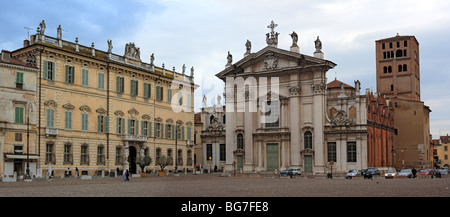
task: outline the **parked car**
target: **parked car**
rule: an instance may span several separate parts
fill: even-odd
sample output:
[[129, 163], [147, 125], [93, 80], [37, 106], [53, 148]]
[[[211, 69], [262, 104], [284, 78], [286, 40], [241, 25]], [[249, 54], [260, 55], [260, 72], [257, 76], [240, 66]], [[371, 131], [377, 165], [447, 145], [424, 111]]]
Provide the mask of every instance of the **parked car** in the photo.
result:
[[298, 168], [292, 168], [288, 170], [291, 171], [293, 175], [299, 175], [300, 177], [301, 173], [301, 170]]
[[365, 180], [367, 178], [372, 178], [372, 176], [376, 175], [380, 175], [380, 173], [378, 169], [376, 168], [369, 168], [365, 171], [364, 176]]
[[421, 169], [420, 171], [419, 169], [418, 175], [433, 175], [433, 170], [431, 169]]
[[409, 178], [412, 178], [413, 177], [412, 170], [413, 169], [403, 169], [399, 172], [398, 172], [397, 176], [405, 176]]
[[444, 169], [446, 168], [442, 169], [439, 169], [436, 171], [440, 172], [441, 175], [448, 175], [448, 169]]
[[393, 179], [396, 175], [397, 177], [397, 171], [394, 169], [389, 169], [391, 170], [387, 170], [385, 173], [385, 179], [390, 179], [388, 178]]
[[346, 175], [346, 177], [345, 175], [346, 179], [351, 179], [353, 177], [357, 176], [361, 176], [361, 172], [359, 170], [353, 169], [354, 170], [349, 170]]
[[293, 173], [291, 171], [287, 170], [282, 170], [279, 175], [279, 177], [284, 176], [289, 176]]

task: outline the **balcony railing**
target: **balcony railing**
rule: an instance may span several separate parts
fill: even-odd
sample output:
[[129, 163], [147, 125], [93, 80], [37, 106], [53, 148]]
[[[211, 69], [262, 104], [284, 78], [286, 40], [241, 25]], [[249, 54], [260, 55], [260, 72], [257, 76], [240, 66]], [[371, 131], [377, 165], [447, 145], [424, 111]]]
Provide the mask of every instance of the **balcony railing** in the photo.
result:
[[54, 128], [46, 128], [46, 135], [49, 136], [57, 136], [58, 134], [58, 129]]
[[142, 142], [146, 142], [147, 140], [147, 136], [137, 135], [124, 135], [124, 141], [129, 141]]

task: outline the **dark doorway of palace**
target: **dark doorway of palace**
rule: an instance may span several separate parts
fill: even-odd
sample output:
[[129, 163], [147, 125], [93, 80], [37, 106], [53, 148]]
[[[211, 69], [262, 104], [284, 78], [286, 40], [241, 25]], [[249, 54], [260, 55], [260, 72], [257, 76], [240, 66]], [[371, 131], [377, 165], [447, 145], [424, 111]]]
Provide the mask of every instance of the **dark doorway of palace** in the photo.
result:
[[137, 152], [135, 147], [133, 146], [129, 146], [129, 161], [128, 159], [129, 165], [129, 170], [130, 174], [135, 174], [137, 172], [136, 169], [137, 168], [136, 165], [136, 154]]

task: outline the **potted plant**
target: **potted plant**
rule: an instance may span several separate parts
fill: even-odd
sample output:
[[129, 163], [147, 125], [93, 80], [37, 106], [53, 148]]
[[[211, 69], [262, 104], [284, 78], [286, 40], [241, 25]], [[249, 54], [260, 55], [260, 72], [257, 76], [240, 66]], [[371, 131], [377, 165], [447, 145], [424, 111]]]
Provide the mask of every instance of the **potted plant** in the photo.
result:
[[144, 172], [144, 168], [152, 163], [152, 158], [148, 156], [144, 156], [139, 158], [137, 163], [138, 163], [141, 169], [141, 174], [140, 172], [141, 177], [146, 177], [146, 173]]
[[171, 162], [171, 159], [163, 155], [163, 156], [160, 157], [157, 163], [157, 165], [159, 165], [161, 169], [158, 174], [158, 176], [165, 176], [164, 168]]

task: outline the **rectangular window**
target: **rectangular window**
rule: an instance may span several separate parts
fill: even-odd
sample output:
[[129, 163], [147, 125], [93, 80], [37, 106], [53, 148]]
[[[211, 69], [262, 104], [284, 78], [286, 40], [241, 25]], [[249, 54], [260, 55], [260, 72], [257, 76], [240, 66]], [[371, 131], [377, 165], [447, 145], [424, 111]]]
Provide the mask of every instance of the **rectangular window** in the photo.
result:
[[65, 144], [64, 147], [64, 164], [72, 164], [73, 162], [72, 154], [71, 149], [72, 151], [72, 145], [70, 144]]
[[279, 127], [279, 105], [278, 101], [267, 101], [266, 108], [266, 110], [270, 110], [269, 111], [265, 113], [265, 125], [267, 128], [274, 127]]
[[47, 109], [46, 119], [47, 121], [47, 128], [54, 128], [54, 110], [52, 109]]
[[107, 133], [109, 132], [108, 127], [109, 129], [109, 117], [107, 116], [98, 115], [98, 132], [101, 133]]
[[22, 133], [15, 133], [15, 141], [22, 141], [23, 137], [22, 139]]
[[166, 133], [165, 135], [167, 139], [171, 139], [173, 137], [172, 134], [173, 136], [172, 132], [173, 134], [172, 129], [172, 125], [170, 124], [166, 124]]
[[81, 118], [81, 125], [82, 123], [81, 130], [84, 131], [88, 131], [88, 114], [84, 113], [82, 113], [81, 116], [82, 120]]
[[385, 43], [382, 43], [382, 49], [385, 49]]
[[163, 87], [159, 86], [157, 86], [156, 89], [156, 100], [158, 101], [162, 101], [163, 99]]
[[160, 138], [160, 132], [161, 124], [159, 123], [155, 123], [155, 136], [156, 138]]
[[167, 95], [168, 103], [171, 103], [172, 101], [172, 89], [168, 89], [167, 91]]
[[75, 70], [74, 66], [72, 66], [66, 65], [65, 68], [65, 82], [67, 83], [74, 84]]
[[226, 145], [224, 144], [220, 144], [220, 161], [226, 161]]
[[407, 40], [405, 40], [404, 43], [404, 47], [407, 47]]
[[51, 80], [55, 80], [55, 63], [53, 62], [48, 61], [44, 61], [44, 79]]
[[71, 130], [72, 128], [72, 112], [70, 111], [65, 111], [65, 129], [67, 130]]
[[328, 162], [332, 161], [335, 162], [336, 162], [337, 159], [336, 154], [336, 142], [329, 142], [327, 143], [328, 157]]
[[97, 165], [101, 164], [104, 165], [105, 163], [104, 149], [105, 148], [101, 145], [97, 147]]
[[130, 119], [128, 121], [129, 128], [128, 129], [128, 134], [131, 135], [135, 135], [136, 133], [136, 120]]
[[22, 89], [23, 85], [23, 72], [16, 72], [16, 88]]
[[187, 128], [187, 141], [191, 142], [191, 128], [189, 125]]
[[357, 161], [356, 152], [356, 142], [347, 142], [347, 162], [355, 162]]
[[206, 159], [209, 163], [210, 156], [212, 160], [212, 144], [207, 144], [206, 147], [207, 145], [206, 150], [207, 148], [206, 153], [206, 157], [207, 157]]
[[116, 119], [116, 134], [125, 134], [125, 119], [118, 117]]
[[116, 79], [116, 92], [119, 93], [124, 93], [124, 78], [122, 77], [117, 76]]
[[89, 164], [88, 146], [86, 145], [82, 145], [81, 148], [81, 153], [80, 164]]
[[102, 90], [104, 90], [104, 82], [105, 74], [103, 73], [98, 73], [98, 88]]
[[147, 83], [144, 83], [144, 98], [151, 98], [151, 84]]
[[53, 151], [53, 144], [51, 143], [47, 143], [46, 146], [46, 159], [45, 163], [55, 163], [55, 157]]
[[141, 121], [141, 126], [142, 124], [141, 129], [141, 135], [144, 136], [149, 136], [148, 131], [148, 125], [149, 127], [148, 121]]
[[19, 124], [24, 124], [24, 107], [15, 107], [15, 116], [14, 123]]
[[123, 162], [122, 149], [119, 145], [117, 148], [116, 146], [116, 153], [115, 164], [118, 165], [122, 164]]
[[82, 86], [88, 86], [89, 71], [86, 69], [82, 69]]
[[448, 146], [444, 146], [444, 151], [448, 151]]
[[130, 94], [133, 96], [137, 96], [138, 94], [138, 81], [136, 80], [131, 80], [130, 85]]

